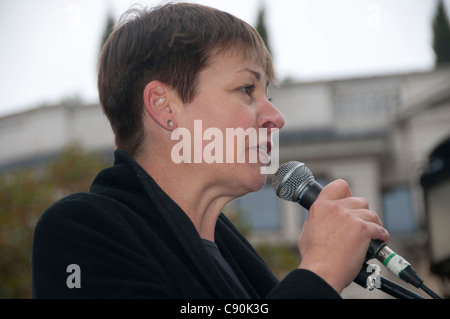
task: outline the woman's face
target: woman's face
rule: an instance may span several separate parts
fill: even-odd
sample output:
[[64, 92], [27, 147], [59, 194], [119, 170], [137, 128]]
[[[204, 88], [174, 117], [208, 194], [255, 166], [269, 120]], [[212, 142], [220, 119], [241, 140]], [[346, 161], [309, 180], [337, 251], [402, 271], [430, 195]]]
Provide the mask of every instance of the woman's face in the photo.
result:
[[[252, 60], [244, 59], [242, 54], [217, 54], [212, 60], [208, 68], [199, 74], [196, 98], [183, 108], [183, 113], [177, 121], [178, 126], [186, 128], [191, 132], [192, 142], [191, 146], [193, 163], [201, 169], [202, 175], [214, 182], [237, 192], [239, 196], [249, 191], [255, 191], [264, 186], [267, 177], [261, 173], [261, 166], [267, 164], [271, 146], [271, 130], [280, 129], [284, 124], [284, 120], [281, 114], [268, 99], [267, 94], [269, 82], [262, 66]], [[202, 138], [201, 149], [198, 145], [200, 134]]]

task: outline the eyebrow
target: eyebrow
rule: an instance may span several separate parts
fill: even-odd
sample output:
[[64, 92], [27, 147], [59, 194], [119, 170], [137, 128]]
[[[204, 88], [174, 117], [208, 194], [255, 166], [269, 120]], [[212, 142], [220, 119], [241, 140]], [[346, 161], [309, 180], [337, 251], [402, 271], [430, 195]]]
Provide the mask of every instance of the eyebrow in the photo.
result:
[[[253, 74], [257, 80], [258, 81], [260, 81], [261, 77], [261, 73], [256, 71], [249, 68], [245, 68], [237, 72], [238, 73], [247, 72]], [[267, 87], [271, 84], [270, 83], [268, 80], [266, 83], [266, 87]]]
[[244, 72], [248, 72], [254, 75], [257, 80], [259, 81], [261, 78], [261, 74], [258, 72], [248, 68], [246, 68], [240, 71], [237, 72], [239, 73]]

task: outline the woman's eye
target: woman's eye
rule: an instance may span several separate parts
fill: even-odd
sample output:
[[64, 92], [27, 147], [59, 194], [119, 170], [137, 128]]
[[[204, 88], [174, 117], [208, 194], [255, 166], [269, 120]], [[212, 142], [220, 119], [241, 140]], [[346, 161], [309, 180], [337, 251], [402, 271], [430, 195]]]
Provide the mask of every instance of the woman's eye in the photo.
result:
[[250, 95], [251, 95], [254, 89], [255, 89], [255, 85], [253, 84], [248, 86], [247, 86], [241, 89], [245, 94]]

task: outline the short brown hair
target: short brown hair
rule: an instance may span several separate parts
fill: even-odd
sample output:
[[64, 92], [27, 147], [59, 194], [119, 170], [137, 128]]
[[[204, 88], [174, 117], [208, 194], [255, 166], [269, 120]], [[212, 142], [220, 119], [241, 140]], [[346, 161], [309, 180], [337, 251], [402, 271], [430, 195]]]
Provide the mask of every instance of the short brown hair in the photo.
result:
[[98, 76], [98, 85], [100, 102], [114, 132], [116, 147], [126, 151], [133, 156], [137, 153], [144, 137], [142, 117], [143, 111], [143, 92], [147, 83], [156, 80], [163, 82], [173, 89], [184, 103], [192, 102], [196, 94], [198, 74], [207, 68], [213, 54], [235, 49], [241, 50], [246, 57], [254, 57], [264, 68], [270, 81], [276, 79], [272, 59], [263, 41], [255, 29], [245, 22], [227, 13], [203, 5], [184, 3], [162, 5], [152, 9], [131, 9], [124, 14], [105, 44], [100, 57]]

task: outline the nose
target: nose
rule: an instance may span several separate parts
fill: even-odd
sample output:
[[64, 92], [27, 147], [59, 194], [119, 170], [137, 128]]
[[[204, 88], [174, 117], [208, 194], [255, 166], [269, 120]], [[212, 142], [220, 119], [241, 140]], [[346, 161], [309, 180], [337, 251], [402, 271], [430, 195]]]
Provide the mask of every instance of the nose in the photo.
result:
[[259, 127], [271, 129], [280, 129], [284, 126], [285, 122], [283, 115], [281, 113], [269, 100], [265, 99], [264, 103], [261, 106], [258, 122]]

